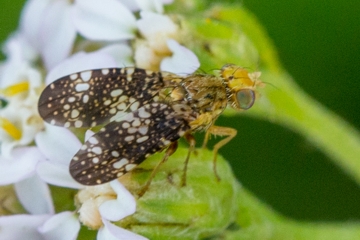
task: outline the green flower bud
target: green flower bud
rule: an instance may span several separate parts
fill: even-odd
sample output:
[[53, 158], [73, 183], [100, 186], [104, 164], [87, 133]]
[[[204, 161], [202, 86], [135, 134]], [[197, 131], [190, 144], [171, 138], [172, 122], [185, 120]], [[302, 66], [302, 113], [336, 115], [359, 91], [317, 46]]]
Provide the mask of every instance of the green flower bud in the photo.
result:
[[[196, 152], [191, 154], [186, 175], [186, 186], [182, 186], [182, 181], [184, 162], [189, 148], [179, 148], [160, 169], [151, 183], [149, 188], [142, 197], [137, 200], [137, 208], [136, 213], [118, 222], [116, 224], [151, 239], [201, 239], [219, 235], [236, 219], [237, 210], [236, 199], [238, 184], [229, 165], [221, 156], [217, 156], [217, 173], [222, 180], [218, 181], [213, 170], [213, 152], [203, 149], [197, 149]], [[148, 179], [154, 166], [162, 159], [163, 155], [160, 153], [148, 159], [135, 170], [120, 179], [123, 184], [135, 195], [140, 191]]]

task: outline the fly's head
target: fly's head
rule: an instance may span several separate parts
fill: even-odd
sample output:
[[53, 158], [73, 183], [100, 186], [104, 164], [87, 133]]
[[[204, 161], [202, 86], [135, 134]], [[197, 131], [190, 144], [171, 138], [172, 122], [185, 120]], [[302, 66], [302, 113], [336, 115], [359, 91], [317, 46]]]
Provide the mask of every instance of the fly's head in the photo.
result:
[[222, 67], [221, 71], [221, 75], [226, 85], [227, 90], [227, 94], [229, 105], [231, 105], [234, 109], [239, 110], [246, 110], [252, 107], [254, 103], [257, 96], [257, 91], [256, 93], [256, 88], [265, 84], [259, 80], [261, 73], [257, 72], [250, 73], [247, 69], [241, 67], [233, 64], [227, 64]]

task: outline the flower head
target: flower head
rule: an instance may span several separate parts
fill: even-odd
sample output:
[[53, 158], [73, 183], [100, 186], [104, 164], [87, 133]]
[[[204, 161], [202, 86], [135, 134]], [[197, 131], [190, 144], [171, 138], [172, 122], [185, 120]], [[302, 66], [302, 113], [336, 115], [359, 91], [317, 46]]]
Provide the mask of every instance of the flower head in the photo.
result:
[[[7, 41], [4, 48], [7, 58], [0, 66], [0, 96], [5, 104], [0, 109], [0, 185], [13, 185], [18, 201], [23, 206], [23, 215], [0, 216], [0, 228], [10, 230], [0, 232], [0, 238], [8, 239], [21, 238], [22, 233], [13, 231], [14, 227], [21, 227], [29, 238], [38, 239], [43, 238], [76, 239], [81, 223], [90, 228], [98, 230], [98, 239], [106, 239], [110, 236], [114, 238], [133, 239], [145, 239], [145, 238], [113, 224], [135, 213], [136, 207], [136, 200], [117, 180], [106, 185], [86, 188], [74, 180], [69, 173], [69, 162], [80, 148], [84, 130], [71, 130], [46, 124], [39, 115], [37, 107], [40, 94], [43, 88], [62, 76], [83, 70], [113, 67], [135, 66], [158, 71], [162, 70], [186, 73], [194, 72], [199, 65], [196, 55], [177, 42], [180, 38], [180, 28], [170, 17], [164, 14], [163, 4], [172, 3], [168, 0], [135, 1], [119, 0], [106, 0], [102, 1], [90, 0], [29, 0], [25, 5], [21, 16], [19, 29]], [[49, 184], [68, 191], [79, 191], [74, 200], [78, 209], [65, 209], [58, 211]], [[181, 66], [176, 70], [175, 65]], [[69, 206], [75, 205], [72, 201]]]

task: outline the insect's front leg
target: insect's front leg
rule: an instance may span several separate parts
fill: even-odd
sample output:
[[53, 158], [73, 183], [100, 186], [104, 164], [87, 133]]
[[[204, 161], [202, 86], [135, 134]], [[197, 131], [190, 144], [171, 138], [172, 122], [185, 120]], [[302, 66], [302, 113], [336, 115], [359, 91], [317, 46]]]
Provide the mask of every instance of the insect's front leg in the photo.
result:
[[213, 170], [215, 175], [218, 180], [220, 180], [220, 178], [217, 172], [216, 168], [216, 164], [217, 156], [219, 149], [225, 145], [232, 139], [236, 136], [237, 132], [236, 129], [226, 127], [216, 126], [211, 126], [208, 130], [206, 134], [207, 135], [213, 134], [214, 135], [222, 136], [226, 137], [214, 145], [213, 150], [214, 155], [213, 164]]

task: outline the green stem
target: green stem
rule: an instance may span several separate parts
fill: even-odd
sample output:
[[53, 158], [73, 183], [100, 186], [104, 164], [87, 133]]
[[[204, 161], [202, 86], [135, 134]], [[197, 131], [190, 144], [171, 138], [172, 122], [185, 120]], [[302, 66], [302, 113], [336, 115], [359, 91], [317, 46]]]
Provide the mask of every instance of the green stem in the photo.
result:
[[334, 113], [327, 109], [300, 89], [297, 85], [293, 83], [289, 75], [285, 74], [275, 74], [271, 72], [263, 71], [263, 78], [270, 82], [285, 83], [278, 87], [281, 89], [276, 89], [270, 86], [266, 87], [264, 99], [252, 112], [252, 114], [269, 119], [275, 122], [286, 126], [302, 135], [325, 153], [338, 165], [346, 172], [352, 176], [360, 186], [360, 135], [358, 131]]
[[243, 188], [238, 191], [238, 200], [239, 212], [237, 220], [237, 224], [241, 227], [235, 231], [227, 231], [225, 235], [227, 240], [247, 240], [245, 239], [254, 240], [279, 240], [283, 239], [300, 240], [346, 240], [359, 239], [360, 235], [360, 223], [312, 223], [296, 222], [279, 215], [273, 211], [267, 206], [258, 200]]

